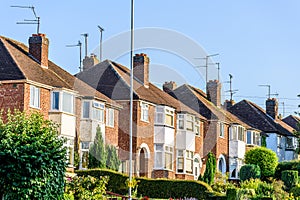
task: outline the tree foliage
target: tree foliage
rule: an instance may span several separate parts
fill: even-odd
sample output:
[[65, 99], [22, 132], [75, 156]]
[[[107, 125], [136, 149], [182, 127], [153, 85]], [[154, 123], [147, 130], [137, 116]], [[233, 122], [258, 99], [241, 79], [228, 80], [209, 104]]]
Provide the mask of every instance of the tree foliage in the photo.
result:
[[276, 167], [278, 163], [278, 159], [276, 153], [271, 150], [264, 147], [258, 147], [250, 150], [245, 154], [245, 163], [248, 164], [254, 164], [259, 166], [261, 170], [261, 177], [264, 178], [273, 176], [275, 172]]
[[89, 159], [88, 168], [106, 168], [106, 160], [107, 156], [106, 154], [105, 147], [103, 139], [101, 130], [99, 126], [98, 125], [95, 138], [93, 143], [90, 148], [89, 153]]
[[0, 184], [4, 195], [5, 199], [61, 199], [64, 191], [64, 179], [66, 167], [66, 150], [63, 146], [64, 140], [58, 137], [57, 126], [52, 122], [44, 119], [42, 115], [37, 113], [33, 113], [28, 115], [15, 110], [15, 114], [8, 113], [7, 122], [0, 121]]
[[240, 170], [240, 180], [242, 181], [247, 180], [251, 178], [256, 179], [256, 178], [260, 178], [261, 176], [261, 171], [259, 166], [257, 165], [251, 164], [247, 164], [243, 166], [242, 166]]
[[206, 167], [203, 178], [203, 181], [209, 184], [210, 185], [212, 185], [214, 181], [214, 178], [216, 170], [216, 159], [213, 153], [209, 152], [206, 164]]
[[117, 151], [115, 147], [111, 145], [106, 145], [106, 150], [107, 156], [106, 167], [109, 169], [111, 169], [115, 171], [118, 171], [119, 167], [121, 163], [120, 159], [118, 158]]

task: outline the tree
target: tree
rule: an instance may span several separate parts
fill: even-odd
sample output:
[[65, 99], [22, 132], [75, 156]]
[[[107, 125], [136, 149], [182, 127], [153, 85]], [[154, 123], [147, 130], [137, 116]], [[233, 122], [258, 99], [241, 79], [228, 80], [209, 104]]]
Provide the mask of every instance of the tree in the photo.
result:
[[89, 159], [88, 168], [106, 168], [106, 163], [107, 155], [105, 149], [105, 147], [102, 135], [101, 129], [98, 125], [96, 132], [96, 135], [94, 141], [95, 142], [91, 145], [89, 153]]
[[240, 169], [240, 180], [243, 181], [253, 178], [253, 179], [260, 178], [261, 176], [261, 171], [259, 166], [257, 165], [251, 164], [247, 164], [243, 166]]
[[4, 199], [61, 199], [64, 191], [64, 180], [67, 163], [66, 154], [66, 148], [63, 148], [64, 139], [59, 137], [58, 136], [57, 125], [50, 121], [44, 119], [42, 115], [37, 113], [26, 114], [19, 111], [15, 111], [15, 114], [8, 113], [6, 122], [0, 121], [0, 184], [2, 188], [0, 192], [4, 194]]
[[116, 148], [114, 146], [110, 145], [106, 145], [107, 158], [106, 162], [106, 166], [108, 169], [112, 169], [113, 170], [118, 171], [119, 167], [119, 166], [121, 163], [121, 162], [118, 157]]
[[261, 170], [261, 177], [264, 178], [273, 176], [275, 172], [276, 167], [278, 163], [278, 159], [276, 153], [271, 150], [264, 147], [258, 147], [250, 150], [245, 154], [245, 163], [248, 164], [254, 164], [259, 166]]
[[204, 179], [202, 180], [210, 185], [212, 185], [214, 181], [214, 179], [216, 168], [216, 159], [213, 153], [209, 152], [206, 164], [206, 167], [203, 178]]

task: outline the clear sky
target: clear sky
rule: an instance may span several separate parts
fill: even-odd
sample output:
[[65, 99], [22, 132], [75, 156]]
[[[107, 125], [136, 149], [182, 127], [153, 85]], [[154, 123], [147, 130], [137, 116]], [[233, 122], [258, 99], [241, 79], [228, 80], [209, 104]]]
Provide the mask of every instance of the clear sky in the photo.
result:
[[[285, 105], [285, 116], [299, 110], [297, 106], [300, 102], [297, 96], [300, 92], [298, 80], [300, 72], [298, 60], [300, 51], [300, 0], [283, 0], [229, 0], [225, 1], [217, 0], [204, 1], [200, 0], [179, 1], [169, 0], [157, 0], [147, 1], [135, 0], [135, 21], [137, 44], [141, 48], [136, 52], [143, 52], [148, 54], [151, 60], [150, 71], [150, 79], [160, 87], [164, 81], [175, 80], [179, 84], [188, 83], [205, 90], [205, 69], [195, 67], [205, 65], [205, 60], [195, 59], [218, 53], [208, 62], [220, 62], [220, 79], [223, 84], [223, 99], [229, 99], [229, 93], [224, 92], [229, 90], [229, 74], [233, 74], [233, 88], [238, 90], [234, 97], [235, 102], [246, 98], [264, 108], [268, 88], [257, 86], [263, 84], [271, 85], [271, 93], [279, 93], [277, 97], [280, 103], [279, 112], [283, 112], [282, 101]], [[88, 52], [98, 54], [99, 38], [98, 24], [105, 29], [103, 33], [103, 59], [112, 59], [128, 67], [129, 35], [125, 33], [130, 30], [130, 0], [87, 0], [83, 1], [75, 0], [71, 1], [55, 0], [50, 1], [32, 0], [1, 0], [0, 9], [0, 34], [27, 44], [28, 38], [31, 34], [36, 32], [36, 25], [17, 25], [16, 22], [34, 18], [30, 9], [11, 8], [10, 5], [34, 6], [37, 15], [41, 17], [41, 25], [40, 32], [46, 34], [50, 41], [50, 49], [49, 56], [51, 60], [73, 74], [78, 73], [79, 57], [79, 48], [67, 48], [66, 45], [77, 44], [78, 40], [84, 41], [84, 38], [79, 34], [88, 33]], [[210, 65], [209, 79], [217, 79], [216, 66]], [[163, 35], [167, 37], [159, 37]]]

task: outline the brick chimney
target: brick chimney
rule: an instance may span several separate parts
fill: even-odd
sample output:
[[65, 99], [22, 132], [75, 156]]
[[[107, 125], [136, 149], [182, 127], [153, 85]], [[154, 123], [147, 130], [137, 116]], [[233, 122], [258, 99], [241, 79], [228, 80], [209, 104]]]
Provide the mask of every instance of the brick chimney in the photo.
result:
[[96, 55], [95, 54], [91, 54], [90, 58], [89, 56], [86, 56], [83, 60], [83, 71], [84, 71], [95, 65], [99, 63], [99, 61]]
[[33, 34], [32, 35], [29, 39], [29, 52], [36, 60], [40, 62], [41, 67], [46, 68], [48, 68], [48, 53], [49, 41], [45, 34], [40, 34]]
[[165, 82], [163, 85], [163, 91], [166, 91], [164, 92], [168, 93], [176, 89], [177, 85], [176, 82], [172, 81], [168, 82]]
[[224, 108], [227, 110], [232, 107], [235, 103], [235, 101], [233, 100], [226, 100], [224, 104]]
[[220, 107], [221, 105], [221, 82], [220, 84], [218, 80], [210, 80], [207, 84], [207, 96], [208, 100], [209, 100], [217, 106]]
[[136, 54], [134, 57], [133, 69], [133, 73], [134, 77], [136, 77], [145, 87], [149, 87], [149, 57], [147, 57], [147, 55], [143, 53], [139, 54]]
[[278, 102], [276, 98], [270, 98], [266, 100], [266, 113], [274, 119], [278, 119]]

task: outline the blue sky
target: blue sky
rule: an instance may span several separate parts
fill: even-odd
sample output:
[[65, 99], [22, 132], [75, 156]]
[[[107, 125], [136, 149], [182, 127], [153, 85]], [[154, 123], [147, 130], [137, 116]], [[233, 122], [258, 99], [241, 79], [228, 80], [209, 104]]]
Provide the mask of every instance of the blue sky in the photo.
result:
[[[229, 0], [225, 1], [217, 0], [206, 1], [200, 0], [179, 1], [163, 0], [141, 1], [135, 0], [135, 27], [139, 30], [150, 28], [175, 33], [172, 37], [168, 38], [169, 45], [167, 50], [159, 48], [159, 33], [153, 34], [141, 32], [137, 37], [153, 42], [155, 46], [143, 46], [146, 48], [136, 51], [147, 53], [151, 60], [151, 80], [159, 86], [165, 81], [176, 80], [178, 84], [189, 83], [204, 90], [204, 68], [194, 68], [205, 64], [204, 60], [192, 58], [218, 53], [210, 62], [220, 62], [220, 74], [224, 92], [223, 99], [230, 98], [226, 92], [229, 88], [228, 80], [229, 74], [233, 74], [233, 89], [239, 89], [234, 96], [235, 101], [246, 99], [253, 101], [263, 108], [268, 89], [257, 85], [266, 84], [271, 85], [271, 93], [279, 93], [278, 99], [280, 103], [279, 112], [283, 112], [282, 101], [285, 105], [285, 116], [299, 110], [297, 106], [300, 102], [297, 97], [300, 92], [298, 81], [300, 72], [298, 58], [300, 51], [300, 1], [296, 0], [281, 1], [277, 0]], [[112, 58], [108, 52], [119, 51], [118, 45], [108, 45], [113, 39], [129, 31], [130, 27], [130, 1], [116, 0], [57, 1], [23, 0], [1, 0], [0, 15], [1, 35], [9, 37], [27, 44], [28, 37], [37, 30], [34, 25], [17, 25], [16, 22], [26, 19], [33, 19], [33, 13], [28, 9], [10, 8], [11, 5], [35, 6], [36, 14], [41, 17], [41, 25], [40, 32], [47, 34], [50, 41], [50, 59], [73, 74], [78, 73], [78, 49], [65, 47], [69, 44], [76, 44], [78, 40], [83, 41], [82, 33], [89, 33], [88, 44], [88, 53], [98, 52], [99, 38], [98, 24], [105, 29], [103, 33], [104, 49], [104, 59], [114, 59], [122, 64], [128, 66], [129, 55], [125, 54]], [[217, 79], [215, 67], [210, 65], [209, 79]], [[129, 37], [125, 34], [121, 44], [129, 49]], [[183, 46], [189, 42], [195, 42], [200, 48], [190, 48]], [[186, 40], [179, 41], [175, 35], [185, 37]], [[174, 48], [182, 52], [174, 54]], [[189, 59], [182, 55], [189, 55]]]

